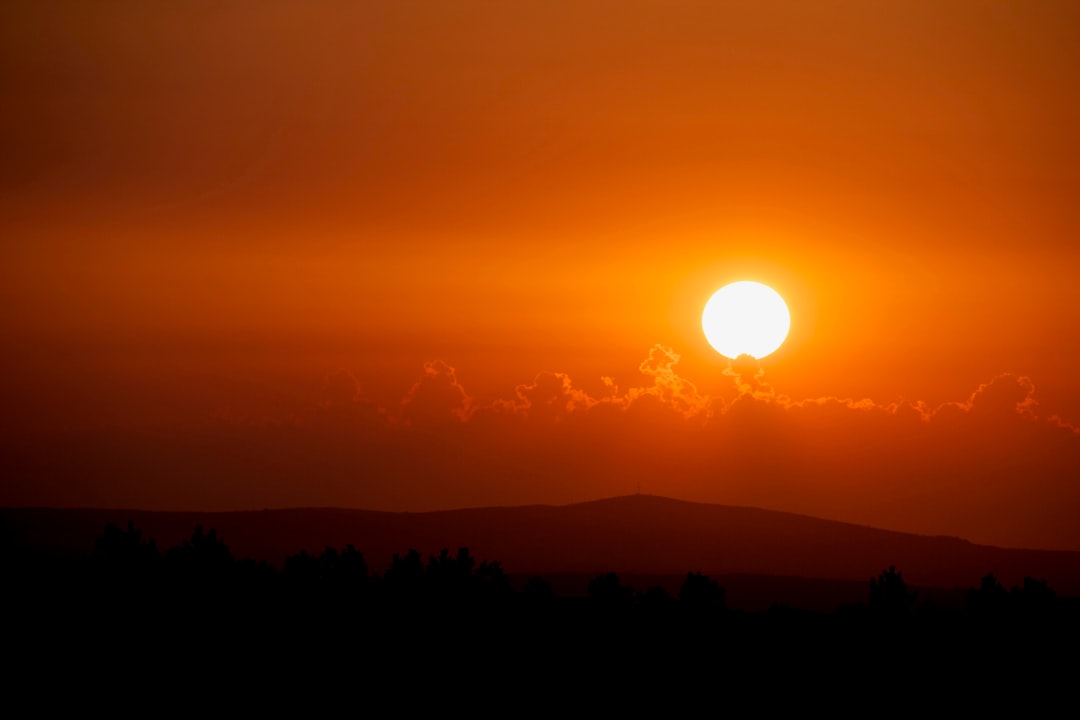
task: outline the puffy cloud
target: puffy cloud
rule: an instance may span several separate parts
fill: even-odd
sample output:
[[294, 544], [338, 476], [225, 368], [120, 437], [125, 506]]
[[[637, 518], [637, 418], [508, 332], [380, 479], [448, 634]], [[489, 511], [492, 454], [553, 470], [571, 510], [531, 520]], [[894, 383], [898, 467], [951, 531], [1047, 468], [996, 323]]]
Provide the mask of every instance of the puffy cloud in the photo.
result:
[[[57, 487], [68, 481], [74, 494], [85, 477], [155, 477], [155, 492], [93, 501], [102, 504], [160, 503], [191, 506], [198, 497], [227, 498], [230, 507], [321, 504], [412, 510], [484, 504], [562, 503], [633, 492], [640, 482], [642, 491], [700, 501], [764, 507], [908, 531], [957, 535], [997, 544], [1080, 549], [1080, 532], [1074, 520], [1080, 510], [1080, 429], [1059, 416], [1039, 419], [1034, 383], [1023, 375], [1001, 375], [979, 386], [964, 399], [934, 407], [915, 401], [882, 402], [837, 397], [791, 398], [769, 385], [759, 364], [746, 357], [730, 364], [735, 399], [726, 404], [707, 396], [677, 372], [679, 355], [659, 344], [648, 352], [635, 382], [604, 377], [595, 396], [583, 391], [566, 373], [542, 372], [489, 405], [479, 406], [446, 362], [429, 361], [393, 413], [383, 413], [365, 398], [354, 376], [344, 371], [331, 372], [302, 422], [222, 422], [216, 433], [153, 437], [153, 453], [109, 452], [106, 440], [64, 441], [63, 450], [9, 457], [9, 468], [27, 467]], [[152, 447], [147, 443], [111, 438], [114, 447]], [[50, 466], [34, 465], [36, 456], [52, 458]], [[133, 479], [127, 492], [139, 492]]]
[[319, 402], [320, 407], [327, 408], [349, 406], [361, 399], [360, 385], [353, 374], [343, 369], [338, 369], [324, 377], [321, 395]]
[[673, 410], [685, 418], [706, 417], [709, 412], [712, 402], [709, 397], [700, 393], [695, 385], [675, 372], [674, 367], [680, 360], [680, 356], [671, 349], [658, 344], [649, 350], [648, 356], [639, 366], [640, 372], [653, 381], [651, 385], [638, 388], [631, 388], [623, 398], [623, 402], [628, 406], [646, 399], [654, 401]]
[[999, 415], [1018, 415], [1030, 419], [1036, 419], [1036, 411], [1038, 404], [1035, 398], [1035, 386], [1028, 377], [1009, 374], [1003, 374], [979, 386], [966, 401], [958, 406], [976, 415], [984, 416]]
[[363, 396], [359, 382], [350, 371], [339, 369], [324, 376], [320, 394], [314, 408], [302, 413], [299, 419], [299, 424], [334, 430], [346, 433], [359, 430], [368, 433], [381, 431], [385, 425], [385, 415], [382, 409]]
[[474, 403], [457, 378], [455, 369], [441, 360], [436, 360], [424, 363], [423, 373], [402, 399], [400, 416], [406, 424], [414, 426], [433, 426], [464, 422], [471, 416]]
[[1080, 426], [1066, 421], [1058, 415], [1053, 415], [1048, 418], [1048, 421], [1058, 427], [1069, 431], [1080, 436]]
[[571, 413], [589, 408], [599, 402], [582, 390], [574, 388], [570, 377], [564, 373], [542, 372], [536, 376], [531, 384], [519, 385], [515, 387], [515, 397], [512, 401], [499, 403], [501, 407], [525, 414], [531, 420], [553, 422], [559, 422]]
[[742, 354], [729, 362], [728, 367], [724, 369], [723, 374], [733, 378], [740, 394], [748, 394], [766, 396], [773, 396], [774, 392], [771, 386], [763, 381], [764, 371], [756, 358], [746, 354]]

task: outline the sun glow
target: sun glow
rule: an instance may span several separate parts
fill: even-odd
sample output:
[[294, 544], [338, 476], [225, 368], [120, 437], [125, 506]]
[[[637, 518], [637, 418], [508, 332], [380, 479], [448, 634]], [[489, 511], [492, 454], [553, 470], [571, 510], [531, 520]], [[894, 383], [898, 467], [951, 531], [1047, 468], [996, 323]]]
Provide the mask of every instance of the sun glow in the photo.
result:
[[778, 293], [766, 285], [751, 281], [740, 281], [728, 285], [715, 292], [705, 306], [702, 317], [702, 326], [706, 337], [711, 346], [724, 356], [732, 359], [744, 354], [760, 359], [772, 353], [780, 347], [786, 338], [790, 328], [790, 314], [786, 304]]

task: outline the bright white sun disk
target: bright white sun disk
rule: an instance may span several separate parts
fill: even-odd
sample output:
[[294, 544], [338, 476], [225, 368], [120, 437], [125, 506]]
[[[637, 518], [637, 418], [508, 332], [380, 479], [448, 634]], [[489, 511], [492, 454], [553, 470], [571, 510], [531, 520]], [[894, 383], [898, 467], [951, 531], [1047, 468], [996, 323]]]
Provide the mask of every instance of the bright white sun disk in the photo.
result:
[[744, 353], [760, 360], [779, 348], [786, 338], [790, 328], [790, 314], [786, 304], [778, 293], [766, 285], [751, 281], [741, 281], [727, 285], [716, 292], [706, 304], [702, 318], [703, 330], [710, 345], [724, 356], [733, 359]]

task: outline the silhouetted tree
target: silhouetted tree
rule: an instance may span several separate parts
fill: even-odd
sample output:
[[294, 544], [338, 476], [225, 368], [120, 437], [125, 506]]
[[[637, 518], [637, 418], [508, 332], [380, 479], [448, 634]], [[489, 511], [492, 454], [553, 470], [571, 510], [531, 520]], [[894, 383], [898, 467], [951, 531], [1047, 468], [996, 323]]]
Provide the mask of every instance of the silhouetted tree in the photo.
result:
[[670, 612], [675, 601], [667, 591], [667, 590], [660, 586], [652, 586], [638, 596], [638, 604], [647, 611], [654, 614], [666, 614]]
[[133, 521], [128, 520], [127, 531], [122, 531], [114, 524], [110, 523], [105, 526], [103, 534], [96, 539], [94, 549], [91, 557], [94, 564], [99, 570], [113, 577], [122, 576], [140, 578], [155, 569], [161, 558], [154, 541], [143, 539], [142, 532], [134, 527]]
[[1018, 612], [1028, 617], [1045, 616], [1053, 611], [1056, 601], [1056, 594], [1045, 579], [1038, 580], [1026, 575], [1023, 581], [1023, 586], [1019, 588], [1013, 587], [1010, 592], [1010, 596]]
[[366, 579], [368, 576], [368, 569], [363, 552], [357, 551], [353, 544], [348, 544], [345, 549], [336, 557], [336, 567], [339, 573], [351, 578], [362, 578]]
[[551, 585], [540, 576], [532, 576], [525, 584], [523, 591], [525, 596], [532, 601], [538, 601], [547, 602], [554, 597]]
[[424, 568], [422, 558], [419, 552], [410, 548], [404, 556], [400, 556], [396, 553], [393, 554], [391, 564], [384, 575], [383, 584], [388, 594], [400, 599], [406, 597], [418, 598], [422, 590], [424, 578]]
[[341, 552], [332, 547], [326, 547], [321, 555], [317, 557], [303, 550], [298, 554], [286, 558], [283, 570], [284, 575], [292, 584], [305, 583], [336, 590], [356, 589], [364, 585], [368, 578], [368, 569], [362, 553], [355, 550], [354, 546], [350, 544]]
[[617, 574], [613, 572], [598, 575], [588, 583], [588, 598], [598, 605], [609, 608], [626, 608], [633, 604], [634, 595], [632, 586], [622, 584]]
[[235, 560], [226, 544], [214, 528], [205, 533], [201, 524], [196, 526], [190, 540], [185, 542], [180, 546], [169, 549], [165, 555], [166, 566], [177, 579], [188, 582], [220, 582], [227, 578]]
[[482, 561], [476, 572], [480, 587], [485, 596], [496, 599], [505, 596], [511, 591], [509, 578], [504, 572], [500, 562], [496, 561]]
[[125, 532], [110, 522], [96, 540], [89, 567], [92, 573], [90, 581], [95, 590], [91, 602], [99, 614], [98, 621], [104, 626], [113, 627], [135, 624], [151, 612], [156, 599], [156, 590], [162, 577], [161, 557], [154, 542], [143, 538], [142, 533], [129, 521]]
[[302, 549], [298, 554], [286, 557], [283, 568], [283, 575], [292, 582], [305, 582], [310, 583], [319, 581], [321, 575], [319, 559], [307, 553], [306, 549]]
[[997, 616], [1007, 611], [1009, 603], [1009, 594], [992, 573], [981, 578], [979, 589], [969, 588], [966, 598], [966, 605], [969, 612], [978, 616]]
[[917, 599], [917, 593], [909, 593], [901, 573], [897, 571], [893, 565], [878, 575], [877, 579], [870, 578], [870, 586], [869, 605], [872, 610], [886, 616], [899, 617], [907, 615]]
[[369, 581], [368, 569], [363, 553], [356, 550], [352, 544], [348, 544], [342, 552], [334, 554], [332, 560], [327, 558], [324, 552], [323, 563], [332, 565], [335, 585], [338, 589], [353, 593], [361, 591], [367, 588]]
[[722, 610], [725, 605], [725, 589], [719, 586], [718, 582], [698, 572], [688, 573], [680, 588], [679, 599], [687, 608]]
[[474, 588], [474, 581], [473, 571], [476, 561], [470, 554], [468, 548], [463, 547], [458, 550], [456, 556], [451, 556], [448, 549], [442, 549], [439, 555], [429, 557], [426, 573], [427, 586], [437, 593], [458, 597], [462, 597], [469, 594]]

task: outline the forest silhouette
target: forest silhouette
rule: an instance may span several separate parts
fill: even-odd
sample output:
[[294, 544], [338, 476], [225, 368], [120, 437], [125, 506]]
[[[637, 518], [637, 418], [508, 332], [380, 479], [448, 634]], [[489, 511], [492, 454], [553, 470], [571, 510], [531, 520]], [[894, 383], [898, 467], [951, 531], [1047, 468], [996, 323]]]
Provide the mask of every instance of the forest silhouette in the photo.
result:
[[698, 570], [688, 570], [676, 595], [658, 586], [634, 588], [613, 571], [596, 573], [583, 596], [558, 594], [543, 576], [532, 576], [517, 587], [499, 561], [475, 558], [467, 547], [424, 556], [413, 548], [395, 555], [383, 573], [371, 572], [362, 550], [351, 546], [291, 554], [281, 566], [234, 555], [222, 535], [198, 525], [186, 541], [163, 550], [132, 523], [105, 526], [88, 555], [58, 555], [4, 546], [7, 617], [13, 619], [10, 649], [37, 664], [91, 672], [101, 662], [123, 656], [150, 667], [167, 666], [189, 656], [226, 658], [249, 672], [316, 674], [350, 668], [371, 678], [401, 671], [502, 678], [506, 681], [553, 674], [628, 673], [665, 681], [721, 672], [730, 679], [765, 672], [779, 677], [810, 677], [840, 671], [855, 678], [871, 672], [954, 672], [957, 666], [984, 674], [1051, 672], [1061, 649], [1080, 639], [1080, 599], [1059, 597], [1046, 581], [1030, 577], [1008, 590], [990, 573], [968, 589], [962, 609], [941, 608], [908, 587], [899, 569], [888, 566], [868, 582], [866, 600], [824, 613], [779, 606], [758, 613], [729, 608], [721, 584]]

